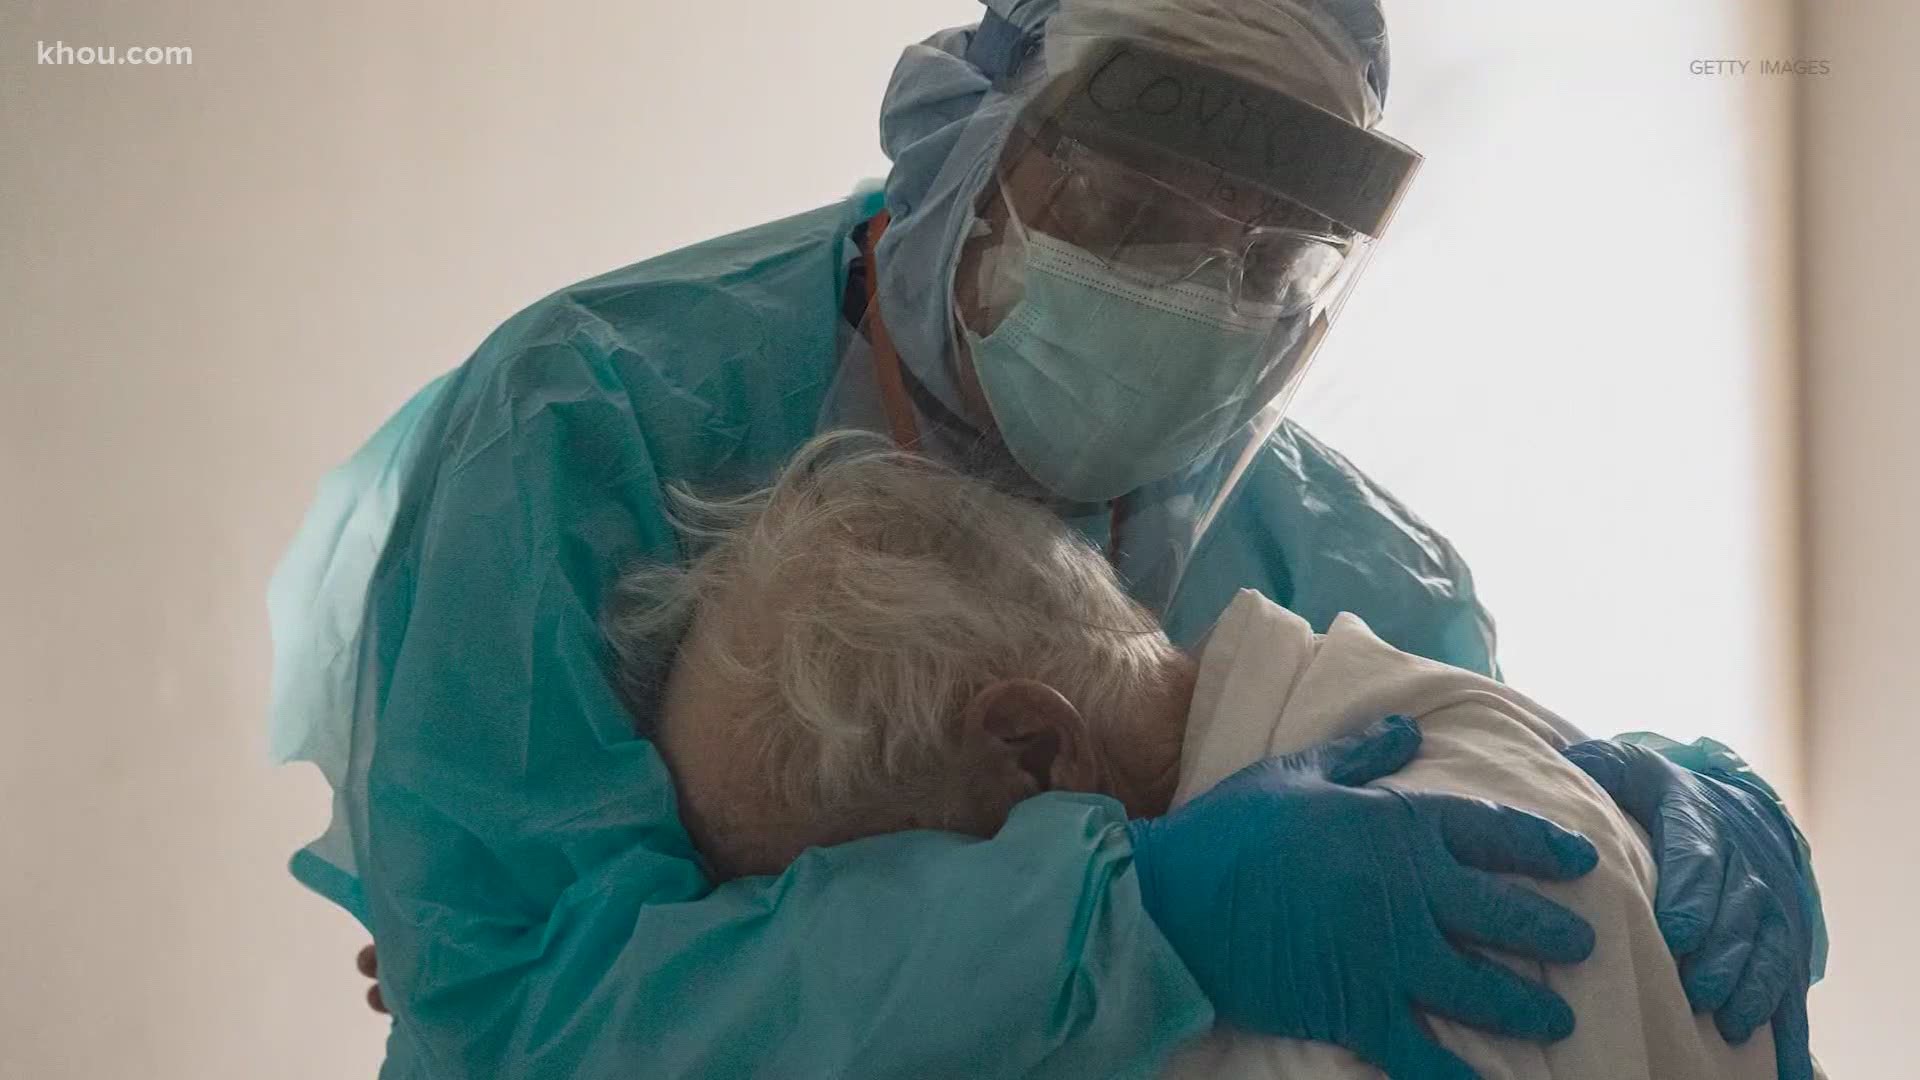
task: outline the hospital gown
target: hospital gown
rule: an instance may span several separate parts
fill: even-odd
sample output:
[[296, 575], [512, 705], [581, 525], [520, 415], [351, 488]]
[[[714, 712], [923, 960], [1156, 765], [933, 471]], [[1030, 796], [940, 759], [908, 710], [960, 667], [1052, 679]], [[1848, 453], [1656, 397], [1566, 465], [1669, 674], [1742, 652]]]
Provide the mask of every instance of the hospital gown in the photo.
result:
[[[1200, 648], [1200, 673], [1186, 733], [1176, 805], [1209, 788], [1247, 764], [1357, 731], [1384, 715], [1403, 714], [1417, 720], [1425, 736], [1419, 758], [1381, 785], [1482, 797], [1534, 812], [1589, 836], [1601, 854], [1598, 868], [1579, 881], [1525, 883], [1585, 917], [1596, 930], [1596, 950], [1585, 964], [1566, 966], [1504, 960], [1517, 972], [1548, 985], [1572, 1006], [1578, 1025], [1562, 1043], [1539, 1044], [1495, 1037], [1440, 1018], [1430, 1018], [1436, 1036], [1489, 1080], [1617, 1080], [1769, 1078], [1776, 1074], [1771, 1034], [1765, 1027], [1743, 1046], [1729, 1046], [1708, 1015], [1693, 1016], [1652, 910], [1656, 874], [1645, 835], [1592, 781], [1558, 752], [1585, 735], [1521, 694], [1486, 677], [1400, 652], [1377, 638], [1360, 618], [1342, 614], [1322, 637], [1305, 620], [1251, 591], [1240, 592]], [[1165, 1074], [1172, 1077], [1263, 1077], [1372, 1080], [1380, 1074], [1345, 1051], [1331, 1046], [1220, 1029], [1182, 1049]]]

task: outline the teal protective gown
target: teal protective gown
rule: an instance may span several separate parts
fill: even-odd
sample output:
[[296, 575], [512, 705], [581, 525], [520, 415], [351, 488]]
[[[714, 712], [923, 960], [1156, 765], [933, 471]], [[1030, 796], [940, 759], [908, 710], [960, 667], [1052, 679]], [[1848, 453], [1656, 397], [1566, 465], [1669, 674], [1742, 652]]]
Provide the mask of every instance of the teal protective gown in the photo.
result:
[[[1119, 804], [1100, 797], [1053, 794], [1027, 801], [989, 842], [933, 833], [898, 834], [807, 853], [783, 875], [710, 887], [678, 819], [669, 773], [611, 687], [598, 626], [602, 596], [630, 560], [685, 557], [663, 509], [669, 484], [718, 493], [762, 485], [815, 428], [842, 361], [849, 234], [881, 205], [871, 194], [611, 272], [549, 296], [508, 321], [462, 366], [425, 389], [326, 484], [273, 584], [276, 755], [319, 763], [338, 794], [332, 829], [292, 860], [298, 878], [351, 911], [375, 933], [393, 1027], [385, 1076], [1128, 1076], [1149, 1074], [1168, 1049], [1211, 1024], [1211, 1008], [1142, 908]], [[1323, 628], [1339, 610], [1353, 610], [1395, 645], [1458, 665], [1490, 671], [1493, 630], [1453, 549], [1349, 464], [1289, 424], [1274, 434], [1188, 564], [1165, 615], [1174, 639], [1190, 644], [1239, 587], [1257, 588]]]

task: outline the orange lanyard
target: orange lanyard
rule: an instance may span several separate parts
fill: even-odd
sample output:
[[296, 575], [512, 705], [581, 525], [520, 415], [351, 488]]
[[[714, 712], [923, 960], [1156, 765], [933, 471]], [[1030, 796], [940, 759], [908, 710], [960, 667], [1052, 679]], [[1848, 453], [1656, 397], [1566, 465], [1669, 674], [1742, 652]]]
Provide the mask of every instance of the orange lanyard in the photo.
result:
[[[879, 269], [876, 254], [877, 246], [890, 221], [890, 214], [882, 209], [868, 223], [861, 249], [866, 263], [865, 283], [867, 294], [866, 317], [875, 375], [892, 440], [901, 450], [918, 451], [921, 445], [915, 413], [908, 394], [899, 357], [883, 318], [878, 296]], [[1109, 503], [1109, 541], [1105, 555], [1111, 564], [1117, 566], [1122, 525], [1126, 519], [1129, 500], [1117, 499]]]
[[865, 282], [867, 293], [866, 320], [870, 334], [875, 375], [893, 441], [900, 449], [912, 451], [921, 448], [917, 425], [907, 393], [898, 355], [881, 313], [877, 295], [878, 267], [875, 250], [890, 220], [889, 212], [882, 210], [869, 221], [863, 243], [863, 252], [866, 262]]

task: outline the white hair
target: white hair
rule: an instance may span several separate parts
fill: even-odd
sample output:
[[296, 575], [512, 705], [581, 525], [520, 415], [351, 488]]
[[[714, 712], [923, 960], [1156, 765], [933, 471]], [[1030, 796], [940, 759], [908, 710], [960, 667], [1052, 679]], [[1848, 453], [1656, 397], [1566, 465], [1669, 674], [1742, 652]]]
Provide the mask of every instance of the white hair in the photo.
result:
[[936, 799], [946, 789], [963, 710], [977, 692], [998, 679], [1033, 678], [1055, 687], [1093, 722], [1130, 716], [1179, 655], [1150, 613], [1129, 599], [1104, 558], [1048, 510], [866, 433], [843, 432], [818, 436], [800, 450], [771, 488], [738, 498], [710, 499], [675, 490], [676, 525], [703, 550], [688, 566], [647, 566], [628, 571], [617, 584], [607, 632], [630, 691], [658, 690], [658, 664], [701, 613], [700, 661], [741, 707], [727, 728], [756, 778], [787, 812], [829, 821], [905, 799]]

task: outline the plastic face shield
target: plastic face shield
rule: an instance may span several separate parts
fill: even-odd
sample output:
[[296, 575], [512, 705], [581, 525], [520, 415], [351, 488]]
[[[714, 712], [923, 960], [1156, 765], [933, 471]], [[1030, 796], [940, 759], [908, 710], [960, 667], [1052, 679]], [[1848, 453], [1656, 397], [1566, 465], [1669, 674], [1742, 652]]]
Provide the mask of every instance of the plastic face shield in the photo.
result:
[[1224, 288], [1236, 311], [1248, 316], [1292, 316], [1311, 309], [1339, 276], [1357, 245], [1351, 232], [1277, 196], [1264, 194], [1241, 198], [1244, 208], [1230, 205], [1241, 192], [1229, 189], [1217, 197], [1195, 196], [1149, 172], [1129, 166], [1084, 142], [1057, 134], [1044, 145], [1032, 140], [1002, 183], [1002, 189], [1031, 190], [1030, 174], [1038, 170], [1045, 190], [1028, 220], [1020, 224], [1088, 252], [1117, 273], [1150, 289], [1200, 281]]
[[[1110, 375], [1148, 406], [1086, 421], [1129, 426], [1114, 444], [1089, 439], [1088, 455], [1167, 452], [1151, 481], [1216, 450], [1252, 422], [1264, 425], [1251, 441], [1257, 445], [1272, 429], [1359, 276], [1421, 161], [1413, 150], [1297, 97], [1141, 41], [1120, 38], [1040, 51], [1005, 91], [1019, 112], [997, 160], [972, 244], [977, 281], [958, 283], [962, 318], [986, 333], [1029, 298], [1035, 250], [1068, 251], [1098, 262], [1103, 280], [1128, 283], [1147, 302], [1209, 312], [1224, 308], [1239, 333], [1231, 353], [1208, 348], [1216, 338], [1132, 339], [1157, 346], [1158, 355], [1128, 355], [1132, 342], [1116, 343], [1096, 329], [1137, 319], [1111, 287], [1074, 314], [1089, 340], [1112, 350]], [[1011, 445], [1018, 437], [1010, 391], [995, 399], [989, 384], [987, 397]], [[1171, 394], [1194, 399], [1165, 411], [1151, 407]], [[1046, 71], [1048, 56], [1073, 58], [1065, 71]], [[1263, 329], [1265, 342], [1245, 348], [1248, 328]], [[1168, 431], [1146, 430], [1164, 412]], [[1058, 444], [1047, 455], [1076, 452]], [[1152, 445], [1161, 435], [1177, 446]]]
[[[1017, 225], [1084, 250], [1117, 274], [1151, 288], [1189, 283], [1225, 291], [1240, 314], [1290, 320], [1250, 385], [1291, 385], [1324, 334], [1349, 294], [1422, 160], [1413, 150], [1306, 101], [1144, 43], [1121, 38], [1078, 50], [1076, 66], [1057, 75], [1028, 73], [1032, 94], [1002, 151], [996, 176]], [[1290, 324], [1300, 319], [1310, 328], [1302, 335]]]

